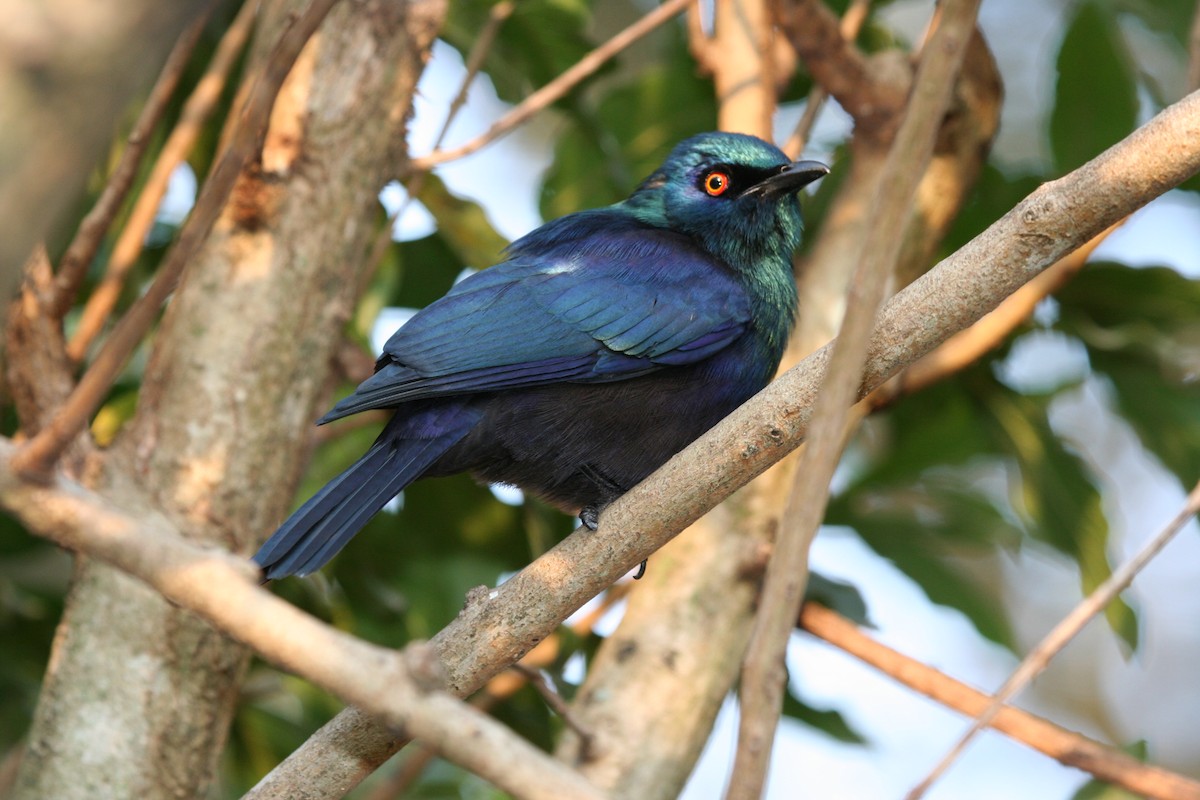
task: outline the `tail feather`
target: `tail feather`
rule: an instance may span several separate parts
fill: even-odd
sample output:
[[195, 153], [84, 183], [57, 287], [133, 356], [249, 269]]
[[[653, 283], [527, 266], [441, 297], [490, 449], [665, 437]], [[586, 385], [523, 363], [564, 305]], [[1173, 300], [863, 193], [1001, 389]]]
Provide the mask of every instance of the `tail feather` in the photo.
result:
[[275, 579], [294, 574], [306, 575], [322, 567], [338, 553], [369, 519], [410, 483], [419, 478], [437, 459], [464, 436], [479, 418], [456, 404], [451, 408], [429, 409], [436, 413], [405, 414], [394, 417], [373, 445], [360, 459], [331, 481], [290, 516], [260, 549], [253, 559], [263, 568], [266, 579]]

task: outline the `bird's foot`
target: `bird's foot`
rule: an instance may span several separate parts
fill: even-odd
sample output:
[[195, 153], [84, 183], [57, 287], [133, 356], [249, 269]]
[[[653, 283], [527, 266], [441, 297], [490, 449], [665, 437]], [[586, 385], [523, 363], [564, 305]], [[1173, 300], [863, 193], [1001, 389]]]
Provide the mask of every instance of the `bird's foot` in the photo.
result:
[[598, 530], [599, 522], [599, 514], [600, 510], [598, 506], [590, 504], [583, 507], [579, 514], [580, 521], [584, 527], [593, 532]]
[[640, 563], [636, 572], [631, 579], [636, 580], [640, 580], [644, 575], [646, 571], [647, 565], [647, 560], [643, 559]]

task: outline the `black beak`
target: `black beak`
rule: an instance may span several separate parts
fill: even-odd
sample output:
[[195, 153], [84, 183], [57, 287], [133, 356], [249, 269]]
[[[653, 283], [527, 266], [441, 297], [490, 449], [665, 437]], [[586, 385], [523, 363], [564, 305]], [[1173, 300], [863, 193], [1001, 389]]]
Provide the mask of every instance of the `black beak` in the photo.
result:
[[806, 160], [794, 162], [781, 168], [780, 171], [753, 185], [744, 192], [742, 196], [756, 196], [766, 198], [776, 197], [797, 192], [805, 186], [829, 174], [829, 167], [819, 162]]

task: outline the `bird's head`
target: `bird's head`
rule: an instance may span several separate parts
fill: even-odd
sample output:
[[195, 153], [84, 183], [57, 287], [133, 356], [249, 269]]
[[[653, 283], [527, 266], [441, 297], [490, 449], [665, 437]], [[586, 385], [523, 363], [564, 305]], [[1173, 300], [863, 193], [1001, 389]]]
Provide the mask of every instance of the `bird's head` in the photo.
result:
[[790, 255], [800, 241], [801, 219], [796, 194], [805, 186], [829, 173], [828, 167], [816, 161], [792, 162], [779, 148], [750, 135], [728, 133], [703, 133], [683, 141], [674, 148], [661, 167], [643, 182], [628, 202], [631, 207], [640, 207], [660, 218], [666, 226], [690, 236], [738, 270], [759, 268], [765, 258], [790, 262]]

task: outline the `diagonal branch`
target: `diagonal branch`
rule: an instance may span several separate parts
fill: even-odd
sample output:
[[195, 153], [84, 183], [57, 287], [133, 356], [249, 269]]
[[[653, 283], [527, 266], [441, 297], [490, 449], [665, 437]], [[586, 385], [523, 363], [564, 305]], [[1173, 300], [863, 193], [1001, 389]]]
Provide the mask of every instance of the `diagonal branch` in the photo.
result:
[[61, 258], [55, 280], [54, 293], [48, 304], [48, 313], [60, 320], [67, 312], [105, 235], [128, 193], [156, 127], [177, 87], [215, 5], [210, 4], [181, 35], [171, 52], [128, 137], [119, 161], [94, 206], [83, 219], [74, 237]]
[[248, 40], [259, 4], [254, 0], [244, 4], [222, 37], [205, 72], [184, 105], [179, 121], [166, 140], [115, 244], [103, 278], [87, 300], [77, 327], [68, 344], [67, 353], [73, 362], [82, 362], [94, 340], [100, 333], [116, 305], [126, 279], [142, 251], [146, 237], [152, 227], [172, 174], [188, 155], [201, 133], [204, 125], [220, 98], [228, 76]]
[[867, 58], [842, 31], [840, 19], [820, 0], [793, 0], [782, 4], [779, 15], [780, 26], [815, 81], [837, 100], [862, 129], [881, 141], [889, 140], [905, 104], [907, 90], [907, 76], [895, 73], [880, 60]]
[[487, 716], [434, 687], [440, 683], [436, 656], [427, 645], [411, 646], [400, 653], [373, 645], [324, 624], [258, 586], [258, 572], [245, 560], [190, 544], [163, 518], [153, 514], [137, 520], [107, 505], [100, 497], [62, 479], [43, 486], [22, 482], [11, 468], [12, 444], [0, 445], [0, 499], [32, 529], [64, 546], [100, 558], [142, 580], [170, 601], [198, 613], [222, 632], [248, 645], [269, 660], [334, 692], [345, 700], [376, 711], [391, 725], [406, 729], [450, 759], [518, 797], [554, 800], [565, 797], [600, 800], [603, 795], [573, 772]]
[[[1154, 800], [1200, 800], [1200, 782], [1140, 761], [1120, 751], [1017, 708], [1004, 706], [989, 724], [996, 730], [1068, 766], [1087, 771], [1097, 778]], [[850, 621], [833, 611], [809, 602], [802, 610], [799, 621], [801, 629], [868, 664], [900, 683], [948, 707], [967, 715], [978, 715], [988, 706], [989, 696], [871, 638]]]
[[[830, 93], [822, 84], [816, 83], [807, 97], [805, 107], [800, 119], [787, 141], [781, 148], [792, 158], [798, 158], [805, 151], [812, 128]], [[871, 0], [852, 0], [839, 22], [839, 32], [845, 42], [853, 43], [866, 20], [869, 12]]]
[[275, 97], [302, 48], [337, 0], [313, 0], [306, 10], [285, 29], [252, 88], [230, 144], [210, 175], [180, 235], [152, 285], [133, 305], [115, 328], [102, 349], [71, 395], [48, 424], [13, 459], [14, 469], [29, 476], [45, 476], [66, 447], [86, 426], [136, 347], [155, 320], [162, 304], [176, 287], [188, 262], [206, 239], [245, 164], [259, 150]]
[[906, 795], [907, 800], [919, 800], [938, 778], [950, 768], [979, 731], [991, 723], [1010, 700], [1026, 687], [1049, 664], [1050, 660], [1123, 590], [1129, 586], [1134, 578], [1193, 517], [1200, 513], [1200, 482], [1188, 494], [1182, 510], [1132, 558], [1113, 571], [1107, 579], [1082, 601], [1026, 656], [985, 707], [979, 711], [973, 723], [944, 757], [916, 787]]
[[946, 1], [943, 17], [915, 77], [913, 95], [885, 164], [881, 184], [889, 189], [879, 197], [868, 217], [874, 222], [864, 247], [864, 257], [852, 279], [845, 321], [840, 330], [814, 412], [813, 429], [796, 471], [796, 480], [783, 515], [742, 670], [740, 701], [741, 713], [737, 754], [727, 797], [751, 800], [763, 794], [773, 739], [778, 724], [786, 678], [784, 660], [787, 643], [803, 599], [808, 569], [808, 552], [827, 507], [829, 483], [852, 428], [850, 408], [859, 387], [871, 329], [902, 249], [905, 222], [920, 180], [933, 154], [936, 134], [950, 98], [975, 22], [978, 0]]
[[[596, 533], [573, 534], [495, 590], [473, 594], [462, 614], [435, 637], [451, 690], [461, 696], [472, 692], [551, 633], [566, 617], [731, 494], [798, 446], [807, 432], [815, 393], [830, 356], [827, 345], [786, 373], [608, 508]], [[1036, 190], [981, 234], [891, 299], [878, 318], [859, 395], [865, 394], [957, 332], [971, 325], [1034, 276], [1120, 219], [1200, 171], [1200, 92], [1173, 104], [1112, 148], [1073, 172]], [[358, 709], [347, 708], [267, 777], [291, 786], [284, 773], [318, 763], [327, 786], [352, 786], [405, 743]], [[287, 796], [263, 792], [259, 799]], [[341, 797], [332, 791], [315, 797]]]
[[610, 59], [683, 11], [692, 0], [668, 0], [661, 5], [586, 55], [578, 62], [513, 108], [484, 133], [465, 144], [451, 150], [435, 151], [425, 156], [413, 159], [410, 163], [412, 170], [428, 170], [440, 164], [470, 155], [509, 132], [564, 96], [578, 84], [593, 74]]

